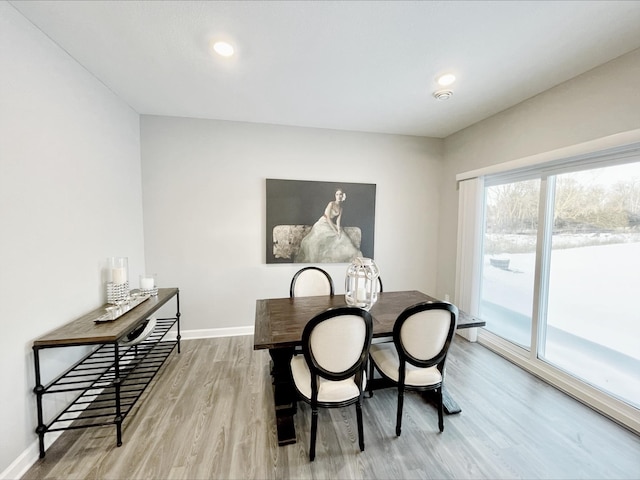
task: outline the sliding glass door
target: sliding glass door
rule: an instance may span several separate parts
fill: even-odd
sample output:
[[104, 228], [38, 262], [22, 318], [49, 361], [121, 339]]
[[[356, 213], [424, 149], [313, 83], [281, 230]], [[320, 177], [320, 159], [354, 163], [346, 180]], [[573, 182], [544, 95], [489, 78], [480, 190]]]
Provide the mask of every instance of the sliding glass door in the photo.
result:
[[555, 184], [554, 217], [549, 273], [548, 304], [539, 357], [601, 389], [640, 407], [640, 242], [640, 163], [556, 175]]
[[571, 375], [636, 407], [640, 407], [640, 212], [640, 162], [577, 170], [540, 171], [534, 179], [523, 180], [505, 177], [485, 183], [483, 241], [479, 313], [487, 322], [487, 330], [529, 351], [531, 356], [556, 367]]
[[479, 309], [480, 316], [487, 321], [486, 329], [495, 333], [524, 348], [530, 348], [533, 305], [537, 221], [540, 181], [536, 179], [509, 183], [486, 187], [483, 246], [483, 262]]

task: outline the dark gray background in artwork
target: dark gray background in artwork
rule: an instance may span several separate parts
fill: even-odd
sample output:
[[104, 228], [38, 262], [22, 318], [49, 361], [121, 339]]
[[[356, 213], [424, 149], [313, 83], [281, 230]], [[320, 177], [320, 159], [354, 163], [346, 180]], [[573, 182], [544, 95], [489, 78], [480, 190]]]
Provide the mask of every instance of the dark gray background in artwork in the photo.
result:
[[365, 257], [373, 258], [374, 250], [375, 208], [376, 184], [305, 181], [291, 180], [266, 179], [266, 263], [291, 263], [294, 259], [282, 259], [273, 257], [273, 227], [277, 225], [313, 225], [323, 214], [327, 204], [335, 198], [335, 191], [340, 187], [348, 195], [343, 205], [343, 212], [341, 222], [342, 227], [356, 226], [360, 228], [362, 233], [361, 251]]

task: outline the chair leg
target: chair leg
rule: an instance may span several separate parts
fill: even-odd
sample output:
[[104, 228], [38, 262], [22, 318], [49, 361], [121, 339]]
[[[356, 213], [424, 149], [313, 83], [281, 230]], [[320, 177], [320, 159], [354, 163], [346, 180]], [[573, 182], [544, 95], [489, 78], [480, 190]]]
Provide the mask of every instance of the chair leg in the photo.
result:
[[443, 419], [444, 415], [443, 414], [444, 407], [443, 406], [443, 389], [441, 386], [437, 391], [438, 414], [439, 428], [439, 432], [443, 432], [444, 428], [444, 424]]
[[359, 446], [361, 451], [364, 451], [363, 422], [361, 404], [359, 400], [356, 404], [356, 408], [358, 428], [359, 442]]
[[397, 416], [396, 433], [397, 437], [401, 435], [401, 429], [402, 413], [403, 407], [404, 389], [402, 385], [399, 385], [398, 390], [398, 401]]
[[369, 395], [368, 395], [370, 399], [373, 395], [372, 381], [374, 374], [374, 366], [373, 362], [371, 358], [370, 357], [368, 361], [369, 365], [369, 371], [367, 381], [367, 387]]
[[317, 430], [318, 416], [318, 412], [317, 408], [313, 408], [312, 411], [311, 439], [310, 444], [310, 454], [309, 452], [310, 461], [313, 461], [315, 457], [316, 440]]

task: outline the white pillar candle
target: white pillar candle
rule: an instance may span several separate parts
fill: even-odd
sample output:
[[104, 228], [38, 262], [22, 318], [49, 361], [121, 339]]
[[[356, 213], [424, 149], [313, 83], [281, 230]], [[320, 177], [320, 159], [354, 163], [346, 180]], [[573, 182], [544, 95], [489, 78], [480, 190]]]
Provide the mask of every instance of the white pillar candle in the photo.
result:
[[122, 267], [117, 267], [119, 268], [113, 268], [112, 271], [112, 280], [114, 284], [124, 284], [127, 280], [127, 273], [126, 268]]
[[143, 290], [152, 290], [154, 287], [154, 281], [153, 277], [142, 277], [140, 280], [140, 288]]
[[356, 300], [359, 301], [365, 301], [367, 298], [367, 294], [365, 288], [361, 287], [358, 287], [356, 293]]

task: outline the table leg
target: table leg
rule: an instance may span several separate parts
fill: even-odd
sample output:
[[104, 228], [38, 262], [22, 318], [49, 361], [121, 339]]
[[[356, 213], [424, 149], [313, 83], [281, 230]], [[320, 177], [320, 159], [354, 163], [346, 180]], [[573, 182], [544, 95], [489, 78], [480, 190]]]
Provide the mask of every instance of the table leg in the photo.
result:
[[271, 374], [273, 379], [274, 401], [278, 441], [279, 446], [296, 443], [296, 435], [294, 421], [297, 397], [291, 374], [290, 366], [290, 362], [294, 352], [293, 348], [278, 348], [268, 350], [273, 361]]
[[457, 414], [461, 412], [461, 408], [460, 407], [455, 400], [451, 397], [446, 388], [443, 387], [443, 408], [445, 413], [449, 415], [453, 414]]
[[[455, 400], [451, 397], [446, 388], [443, 387], [443, 407], [445, 414], [449, 415], [461, 413], [461, 409]], [[385, 378], [375, 378], [370, 380], [372, 390], [375, 390], [392, 387], [397, 390], [397, 385]], [[421, 393], [423, 398], [431, 404], [438, 405], [433, 397], [433, 391], [425, 391]]]
[[[461, 409], [455, 400], [451, 397], [446, 388], [443, 387], [443, 407], [444, 413], [448, 415], [457, 414], [461, 413]], [[430, 390], [422, 392], [422, 397], [428, 402], [437, 407], [437, 402], [435, 398], [434, 391]]]

